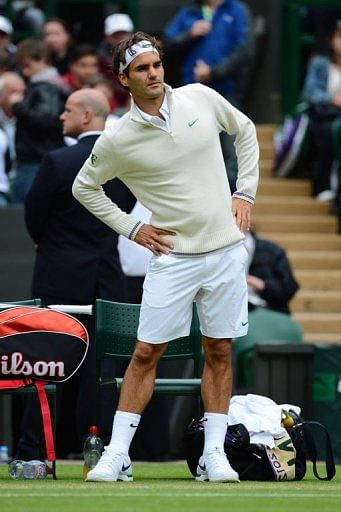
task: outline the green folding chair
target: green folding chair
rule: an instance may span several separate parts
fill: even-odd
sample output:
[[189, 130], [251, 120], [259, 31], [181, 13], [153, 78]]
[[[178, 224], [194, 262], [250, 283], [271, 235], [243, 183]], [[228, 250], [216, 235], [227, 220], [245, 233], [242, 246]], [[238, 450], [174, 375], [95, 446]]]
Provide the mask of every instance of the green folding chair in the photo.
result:
[[[47, 384], [44, 386], [47, 394], [52, 396], [51, 404], [52, 422], [53, 429], [54, 439], [56, 439], [56, 384]], [[0, 302], [0, 311], [4, 311], [12, 306], [41, 306], [41, 299], [35, 298], [37, 299], [31, 299], [18, 301], [6, 302]], [[29, 394], [36, 393], [36, 389], [34, 385], [27, 386], [15, 389], [0, 389], [0, 394], [5, 395], [24, 395]], [[53, 479], [57, 479], [56, 474], [56, 464], [54, 460], [52, 463], [52, 471]], [[41, 439], [41, 448], [43, 443], [43, 439]]]
[[256, 345], [267, 345], [298, 344], [303, 343], [303, 335], [300, 325], [290, 315], [262, 308], [258, 308], [249, 313], [249, 330], [246, 336], [235, 339], [233, 343], [234, 364], [236, 372], [236, 377], [237, 387], [242, 388], [249, 388], [253, 383], [253, 368], [254, 350]]
[[[114, 377], [110, 379], [101, 379], [101, 362], [105, 359], [130, 360], [136, 343], [140, 305], [114, 302], [98, 299], [95, 306], [97, 382], [98, 386], [112, 384], [120, 391], [123, 379]], [[200, 373], [202, 354], [201, 334], [195, 305], [193, 303], [193, 318], [189, 336], [177, 339], [169, 343], [168, 347], [161, 360], [193, 360], [193, 372], [191, 378], [157, 378], [155, 382], [154, 393], [166, 395], [200, 395], [201, 380]]]

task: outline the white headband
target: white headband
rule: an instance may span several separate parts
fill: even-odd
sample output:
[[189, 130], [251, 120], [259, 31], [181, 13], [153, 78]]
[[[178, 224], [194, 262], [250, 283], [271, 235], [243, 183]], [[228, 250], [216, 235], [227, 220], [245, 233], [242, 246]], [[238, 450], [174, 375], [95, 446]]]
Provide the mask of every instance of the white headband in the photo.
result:
[[129, 48], [125, 52], [125, 59], [126, 63], [125, 64], [121, 62], [120, 63], [119, 71], [121, 72], [124, 71], [135, 58], [144, 53], [153, 52], [159, 55], [158, 51], [149, 40], [143, 40], [136, 43]]

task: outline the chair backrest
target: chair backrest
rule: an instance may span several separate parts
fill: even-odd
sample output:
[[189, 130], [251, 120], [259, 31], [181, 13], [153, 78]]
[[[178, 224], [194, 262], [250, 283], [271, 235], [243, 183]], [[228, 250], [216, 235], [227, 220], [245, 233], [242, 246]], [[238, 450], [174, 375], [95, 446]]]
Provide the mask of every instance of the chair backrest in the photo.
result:
[[33, 299], [30, 299], [17, 301], [13, 301], [1, 302], [0, 300], [0, 311], [7, 309], [12, 306], [21, 306], [19, 305], [25, 306], [23, 305], [30, 306], [41, 306], [41, 299], [37, 298]]
[[236, 380], [239, 386], [244, 385], [250, 385], [253, 381], [252, 363], [254, 355], [254, 345], [261, 345], [303, 344], [303, 335], [300, 326], [290, 315], [262, 308], [259, 308], [249, 313], [249, 327], [248, 334], [235, 340], [233, 346], [233, 351], [234, 363], [237, 377]]
[[241, 344], [242, 347], [258, 344], [303, 343], [303, 338], [302, 331], [300, 326], [290, 315], [262, 308], [259, 308], [249, 313], [249, 328], [248, 333], [246, 336], [238, 338], [237, 344]]
[[[98, 299], [96, 302], [95, 312], [96, 334], [96, 357], [97, 361], [108, 358], [121, 359], [125, 360], [130, 359], [134, 349], [137, 338], [137, 332], [140, 309], [140, 305], [134, 304], [121, 303]], [[199, 365], [201, 358], [201, 337], [198, 318], [195, 305], [193, 303], [193, 316], [190, 333], [188, 337], [179, 338], [170, 342], [166, 351], [162, 358], [167, 360], [189, 359], [193, 359], [195, 368], [193, 373], [197, 374], [199, 370]]]

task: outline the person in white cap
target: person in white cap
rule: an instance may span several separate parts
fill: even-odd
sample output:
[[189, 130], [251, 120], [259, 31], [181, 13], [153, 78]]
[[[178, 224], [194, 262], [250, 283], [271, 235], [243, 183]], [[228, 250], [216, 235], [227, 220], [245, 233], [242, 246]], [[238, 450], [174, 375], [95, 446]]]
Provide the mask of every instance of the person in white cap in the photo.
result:
[[11, 21], [5, 17], [0, 15], [0, 52], [5, 52], [9, 54], [14, 54], [16, 50], [16, 46], [12, 43], [11, 38], [13, 31], [13, 27]]
[[[157, 363], [171, 341], [189, 334], [192, 317], [192, 303], [196, 301], [203, 340], [204, 367], [202, 378], [202, 396], [205, 413], [205, 438], [204, 451], [197, 469], [198, 481], [239, 482], [239, 476], [230, 465], [224, 452], [228, 408], [232, 385], [231, 339], [247, 334], [248, 317], [246, 273], [247, 253], [243, 243], [244, 233], [250, 228], [252, 207], [257, 189], [259, 151], [254, 124], [218, 93], [202, 84], [192, 84], [175, 89], [164, 84], [161, 43], [148, 34], [137, 32], [128, 40], [123, 41], [116, 46], [113, 57], [113, 69], [123, 86], [129, 89], [132, 96], [131, 110], [121, 118], [113, 129], [105, 130], [97, 140], [90, 155], [74, 181], [73, 194], [87, 209], [120, 234], [149, 249], [153, 253], [145, 280], [136, 346], [124, 378], [118, 408], [115, 415], [111, 440], [98, 463], [88, 474], [87, 481], [130, 481], [132, 476], [129, 448], [143, 411], [152, 394]], [[118, 176], [131, 190], [140, 202], [152, 212], [150, 224], [144, 223], [119, 209], [103, 192], [102, 184]], [[222, 130], [234, 135], [239, 168], [236, 193], [231, 198], [219, 137]]]
[[112, 80], [114, 92], [113, 110], [115, 114], [120, 115], [128, 110], [130, 101], [130, 97], [128, 91], [121, 87], [117, 76], [114, 76], [111, 69], [112, 65], [112, 55], [114, 47], [122, 40], [131, 37], [134, 29], [133, 21], [131, 19], [126, 13], [116, 13], [108, 16], [104, 22], [104, 39], [98, 48], [98, 53], [100, 61], [100, 73]]

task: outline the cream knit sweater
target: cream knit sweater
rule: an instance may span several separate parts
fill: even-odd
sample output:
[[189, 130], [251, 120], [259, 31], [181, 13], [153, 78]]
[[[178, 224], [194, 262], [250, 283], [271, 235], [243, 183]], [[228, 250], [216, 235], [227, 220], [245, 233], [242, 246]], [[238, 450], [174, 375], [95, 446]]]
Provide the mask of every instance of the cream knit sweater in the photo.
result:
[[238, 162], [237, 196], [253, 203], [258, 183], [258, 164], [259, 152], [255, 128], [252, 122], [215, 91], [200, 84], [192, 84], [172, 90], [166, 85], [166, 91], [171, 121], [171, 133], [167, 132], [144, 121], [135, 106], [117, 122], [116, 126], [105, 130], [97, 140], [91, 154], [77, 176], [73, 185], [73, 194], [87, 209], [118, 233], [133, 239], [143, 223], [119, 209], [104, 193], [102, 185], [109, 180], [117, 177], [127, 185], [140, 202], [152, 212], [151, 224], [157, 227], [175, 231], [177, 235], [170, 237], [174, 245], [174, 254], [200, 254], [233, 244], [243, 239], [243, 235], [237, 227], [231, 209], [231, 195], [220, 144], [219, 132], [223, 130], [232, 135], [236, 135], [235, 144]]

